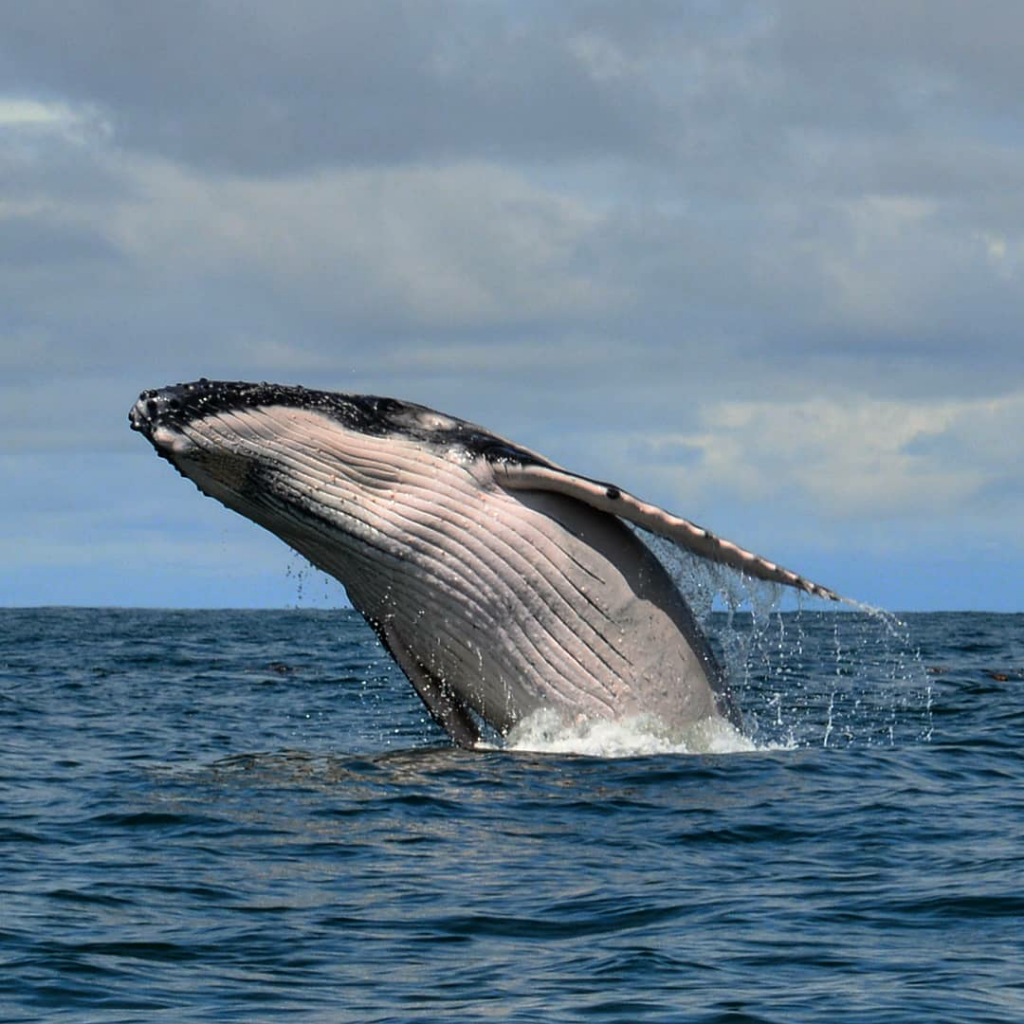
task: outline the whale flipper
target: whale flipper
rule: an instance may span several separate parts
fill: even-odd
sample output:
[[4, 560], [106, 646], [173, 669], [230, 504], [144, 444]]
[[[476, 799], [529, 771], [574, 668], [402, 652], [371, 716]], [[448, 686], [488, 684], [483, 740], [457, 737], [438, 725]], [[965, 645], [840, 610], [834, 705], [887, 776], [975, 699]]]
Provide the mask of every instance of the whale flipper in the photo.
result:
[[736, 569], [748, 576], [789, 586], [832, 601], [842, 600], [839, 594], [714, 534], [686, 519], [677, 516], [656, 505], [645, 502], [615, 485], [581, 476], [551, 465], [510, 460], [495, 466], [495, 478], [507, 490], [536, 490], [556, 493], [579, 500], [600, 511], [612, 514], [654, 533], [669, 539], [698, 556]]

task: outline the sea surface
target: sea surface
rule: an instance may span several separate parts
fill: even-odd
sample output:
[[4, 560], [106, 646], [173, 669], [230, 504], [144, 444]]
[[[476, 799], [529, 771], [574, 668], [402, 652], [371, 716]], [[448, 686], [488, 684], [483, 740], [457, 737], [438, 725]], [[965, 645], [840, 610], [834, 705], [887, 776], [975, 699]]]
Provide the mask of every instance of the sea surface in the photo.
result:
[[680, 740], [626, 725], [567, 735], [541, 720], [512, 737], [513, 749], [454, 750], [356, 614], [348, 610], [210, 611], [0, 609], [0, 1021], [410, 1021], [985, 1022], [1024, 1022], [1024, 615], [914, 614], [897, 621], [855, 612], [711, 617], [747, 717], [743, 735]]

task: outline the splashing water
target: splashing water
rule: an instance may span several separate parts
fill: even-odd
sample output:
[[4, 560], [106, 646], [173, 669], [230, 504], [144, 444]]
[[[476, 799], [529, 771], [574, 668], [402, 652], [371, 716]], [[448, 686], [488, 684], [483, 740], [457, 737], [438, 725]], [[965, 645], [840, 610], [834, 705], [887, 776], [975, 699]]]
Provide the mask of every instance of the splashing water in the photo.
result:
[[[605, 757], [623, 757], [662, 754], [725, 754], [819, 746], [831, 748], [905, 745], [930, 741], [932, 734], [932, 686], [925, 668], [912, 645], [906, 625], [891, 613], [844, 599], [844, 608], [775, 583], [750, 578], [731, 568], [698, 557], [665, 538], [631, 527], [667, 570], [717, 653], [744, 719], [740, 731], [721, 719], [671, 729], [651, 715], [616, 722], [596, 721], [565, 723], [552, 712], [543, 710], [523, 720], [503, 740], [481, 722], [485, 748]], [[302, 604], [303, 584], [312, 567], [289, 569], [299, 586], [298, 603]]]
[[824, 601], [701, 559], [663, 538], [634, 527], [641, 540], [654, 552], [679, 588], [722, 661], [745, 720], [741, 732], [722, 722], [697, 724], [681, 735], [649, 716], [617, 723], [560, 724], [553, 716], [534, 715], [518, 725], [504, 745], [514, 749], [616, 756], [656, 753], [732, 753], [813, 746], [836, 747], [895, 745], [931, 740], [931, 688], [919, 656], [912, 646], [906, 626], [890, 613], [847, 600], [842, 611]]
[[582, 721], [567, 726], [555, 712], [543, 708], [527, 717], [513, 728], [503, 744], [504, 749], [517, 751], [562, 754], [566, 753], [606, 758], [644, 756], [663, 754], [718, 754], [748, 752], [758, 749], [754, 743], [721, 717], [694, 723], [683, 729], [667, 730], [662, 722], [654, 716], [641, 716], [620, 721]]

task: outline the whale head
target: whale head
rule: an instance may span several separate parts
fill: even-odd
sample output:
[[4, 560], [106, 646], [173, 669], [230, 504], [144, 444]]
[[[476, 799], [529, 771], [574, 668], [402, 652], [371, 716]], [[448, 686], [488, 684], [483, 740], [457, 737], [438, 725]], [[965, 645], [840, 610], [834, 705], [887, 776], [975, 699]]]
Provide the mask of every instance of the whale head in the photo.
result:
[[537, 455], [468, 422], [395, 398], [312, 390], [292, 385], [201, 380], [144, 391], [129, 412], [129, 426], [149, 439], [156, 452], [207, 495], [275, 532], [304, 553], [329, 529], [331, 546], [344, 539], [361, 540], [401, 556], [408, 546], [409, 534], [395, 507], [400, 495], [433, 489], [443, 469], [486, 484], [491, 465], [512, 460], [522, 464], [548, 464]]

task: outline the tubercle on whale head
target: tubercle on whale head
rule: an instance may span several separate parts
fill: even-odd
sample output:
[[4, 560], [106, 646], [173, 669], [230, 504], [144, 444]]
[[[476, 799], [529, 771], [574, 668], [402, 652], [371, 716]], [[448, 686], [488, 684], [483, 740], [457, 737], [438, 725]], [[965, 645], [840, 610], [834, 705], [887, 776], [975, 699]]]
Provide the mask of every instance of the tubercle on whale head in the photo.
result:
[[[283, 407], [324, 413], [346, 427], [368, 434], [384, 434], [403, 427], [439, 430], [450, 430], [459, 422], [412, 404], [390, 398], [311, 389], [298, 386], [262, 382], [226, 381], [201, 378], [194, 382], [180, 383], [143, 391], [128, 416], [133, 429], [145, 431], [159, 425], [177, 425], [216, 414], [267, 407]], [[418, 413], [423, 422], [415, 424]]]
[[542, 457], [470, 422], [446, 415], [421, 405], [388, 397], [308, 389], [300, 386], [201, 379], [143, 391], [129, 413], [130, 428], [142, 433], [155, 444], [161, 444], [160, 428], [176, 431], [192, 421], [219, 414], [266, 407], [281, 407], [321, 413], [347, 429], [370, 436], [398, 436], [460, 452], [464, 460], [482, 459], [493, 464], [511, 463], [549, 465]]
[[193, 382], [179, 383], [156, 389], [148, 389], [142, 392], [129, 414], [131, 428], [145, 432], [153, 430], [160, 426], [179, 426], [192, 420], [217, 413], [263, 405], [284, 404], [298, 404], [293, 395], [304, 390], [260, 382], [256, 384], [242, 382], [220, 381], [201, 378]]
[[201, 378], [192, 382], [175, 384], [143, 391], [130, 410], [128, 416], [130, 427], [147, 438], [160, 456], [170, 462], [178, 472], [208, 492], [195, 476], [199, 470], [236, 483], [247, 478], [253, 467], [252, 450], [239, 438], [207, 429], [205, 422], [219, 419], [223, 414], [256, 410], [265, 405], [281, 404], [278, 395], [289, 390], [276, 385], [218, 381]]
[[131, 429], [143, 433], [152, 440], [158, 440], [158, 432], [169, 425], [177, 425], [202, 413], [202, 406], [209, 400], [203, 389], [211, 382], [203, 378], [193, 383], [171, 385], [164, 388], [144, 390], [130, 410], [128, 416]]

